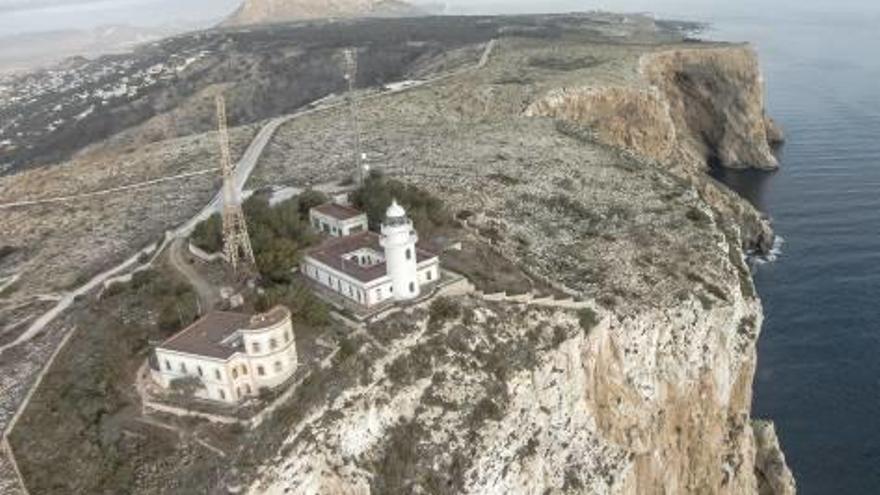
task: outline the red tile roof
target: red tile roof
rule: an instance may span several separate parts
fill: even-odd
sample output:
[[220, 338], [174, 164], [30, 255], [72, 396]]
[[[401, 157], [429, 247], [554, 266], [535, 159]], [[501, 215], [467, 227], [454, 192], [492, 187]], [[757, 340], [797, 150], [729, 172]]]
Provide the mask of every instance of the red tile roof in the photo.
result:
[[364, 213], [354, 208], [331, 202], [315, 207], [314, 210], [338, 220], [348, 220], [363, 215]]
[[225, 340], [240, 330], [253, 330], [269, 327], [282, 321], [290, 316], [290, 312], [286, 307], [278, 306], [266, 313], [252, 316], [247, 314], [217, 311], [209, 313], [161, 344], [158, 348], [178, 352], [221, 359], [227, 359], [237, 352], [242, 351], [240, 343], [224, 344]]
[[[310, 257], [321, 263], [348, 275], [363, 283], [368, 283], [387, 275], [386, 263], [380, 263], [366, 268], [356, 263], [345, 260], [342, 256], [361, 249], [368, 248], [382, 253], [383, 249], [379, 242], [380, 236], [374, 232], [366, 231], [354, 235], [329, 239], [317, 247], [307, 251], [306, 256]], [[426, 249], [420, 242], [416, 247], [418, 263], [438, 257], [434, 253]]]

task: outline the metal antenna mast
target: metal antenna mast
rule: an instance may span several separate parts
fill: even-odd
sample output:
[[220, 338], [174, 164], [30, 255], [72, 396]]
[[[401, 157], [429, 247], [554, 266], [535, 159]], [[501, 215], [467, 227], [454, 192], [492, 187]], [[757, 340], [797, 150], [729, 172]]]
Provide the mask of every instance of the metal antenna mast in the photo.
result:
[[356, 83], [358, 69], [357, 48], [349, 48], [345, 50], [346, 66], [346, 79], [348, 83], [348, 97], [352, 129], [354, 145], [354, 161], [356, 177], [359, 185], [363, 184], [366, 178], [361, 149], [361, 143], [359, 119], [357, 101], [354, 94]]
[[238, 272], [240, 263], [254, 265], [255, 261], [238, 190], [235, 184], [234, 173], [230, 152], [225, 99], [221, 93], [215, 97], [221, 156], [221, 169], [223, 181], [223, 210], [222, 215], [224, 251], [227, 261], [232, 267], [234, 271]]

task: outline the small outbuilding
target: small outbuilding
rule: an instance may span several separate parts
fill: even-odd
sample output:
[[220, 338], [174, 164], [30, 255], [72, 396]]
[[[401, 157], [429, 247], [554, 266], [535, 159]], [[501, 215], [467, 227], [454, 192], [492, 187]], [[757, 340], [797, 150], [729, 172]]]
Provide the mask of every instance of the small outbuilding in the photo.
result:
[[367, 215], [349, 206], [340, 204], [335, 202], [329, 202], [311, 209], [309, 214], [310, 222], [316, 231], [320, 232], [333, 237], [342, 237], [357, 234], [368, 230], [368, 222]]

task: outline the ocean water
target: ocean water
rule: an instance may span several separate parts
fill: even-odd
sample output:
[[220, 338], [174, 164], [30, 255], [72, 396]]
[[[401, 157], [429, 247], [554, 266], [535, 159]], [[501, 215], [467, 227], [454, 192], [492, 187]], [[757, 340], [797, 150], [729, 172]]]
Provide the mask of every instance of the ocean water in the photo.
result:
[[751, 40], [759, 51], [766, 80], [769, 111], [783, 126], [789, 140], [781, 152], [782, 170], [771, 174], [757, 172], [724, 174], [723, 180], [756, 203], [773, 218], [776, 231], [786, 240], [776, 262], [756, 266], [756, 281], [765, 306], [766, 320], [759, 344], [759, 361], [755, 385], [754, 416], [775, 419], [787, 458], [794, 471], [802, 494], [880, 494], [880, 32], [877, 17], [868, 10], [864, 13], [763, 17], [758, 15], [712, 19], [715, 29], [708, 34], [719, 39]]

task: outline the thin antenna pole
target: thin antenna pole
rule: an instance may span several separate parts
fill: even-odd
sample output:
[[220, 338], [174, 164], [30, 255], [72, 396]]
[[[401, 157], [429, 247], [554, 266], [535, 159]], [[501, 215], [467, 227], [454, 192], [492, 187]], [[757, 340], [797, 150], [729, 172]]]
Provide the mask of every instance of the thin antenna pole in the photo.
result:
[[346, 77], [348, 84], [348, 96], [350, 116], [353, 136], [355, 172], [359, 185], [363, 184], [366, 178], [363, 163], [363, 156], [361, 150], [361, 141], [359, 119], [359, 111], [354, 92], [356, 87], [358, 67], [357, 48], [349, 48], [345, 50], [346, 66]]

